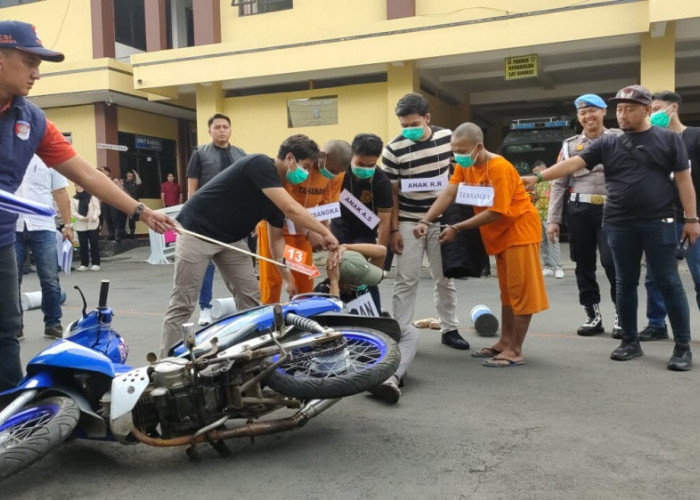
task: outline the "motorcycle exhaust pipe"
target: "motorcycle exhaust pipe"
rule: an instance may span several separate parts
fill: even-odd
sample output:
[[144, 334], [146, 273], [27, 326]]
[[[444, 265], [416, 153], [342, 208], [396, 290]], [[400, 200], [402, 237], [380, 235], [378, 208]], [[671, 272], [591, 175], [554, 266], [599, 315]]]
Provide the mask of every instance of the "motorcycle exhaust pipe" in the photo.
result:
[[324, 400], [311, 400], [291, 417], [250, 423], [224, 430], [216, 430], [168, 439], [155, 438], [146, 435], [136, 428], [132, 429], [132, 434], [141, 443], [157, 447], [167, 447], [182, 446], [201, 443], [208, 440], [216, 441], [234, 438], [259, 436], [292, 430], [303, 426], [312, 418], [320, 414], [338, 402], [340, 398]]

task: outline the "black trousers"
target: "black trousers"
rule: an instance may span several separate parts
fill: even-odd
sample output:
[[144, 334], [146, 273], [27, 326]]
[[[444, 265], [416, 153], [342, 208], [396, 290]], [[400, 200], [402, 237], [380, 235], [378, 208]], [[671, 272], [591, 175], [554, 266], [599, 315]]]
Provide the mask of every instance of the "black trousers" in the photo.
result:
[[82, 266], [89, 267], [90, 265], [90, 258], [92, 261], [92, 265], [100, 265], [100, 251], [99, 244], [98, 231], [96, 228], [95, 230], [77, 231], [79, 243], [79, 251]]
[[616, 288], [615, 269], [611, 251], [602, 228], [603, 205], [596, 205], [575, 201], [569, 203], [567, 207], [567, 218], [571, 259], [576, 263], [575, 272], [579, 294], [579, 300], [581, 305], [587, 306], [600, 303], [600, 289], [596, 279], [597, 249], [600, 254], [600, 259], [610, 285], [610, 294], [612, 302], [616, 303]]

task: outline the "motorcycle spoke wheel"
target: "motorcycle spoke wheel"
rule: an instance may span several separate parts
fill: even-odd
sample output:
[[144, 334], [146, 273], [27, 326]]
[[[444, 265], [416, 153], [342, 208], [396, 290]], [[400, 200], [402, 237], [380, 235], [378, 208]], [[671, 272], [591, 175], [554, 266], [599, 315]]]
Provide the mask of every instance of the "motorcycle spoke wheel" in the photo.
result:
[[348, 334], [344, 336], [345, 341], [344, 346], [338, 349], [336, 353], [323, 354], [317, 357], [302, 355], [297, 359], [283, 365], [278, 369], [286, 371], [290, 376], [298, 378], [328, 378], [337, 377], [347, 373], [355, 373], [363, 371], [379, 361], [385, 353], [385, 348], [384, 344], [364, 335]]
[[67, 397], [52, 397], [31, 403], [9, 418], [0, 428], [0, 478], [5, 478], [21, 470], [40, 459], [68, 438], [77, 425], [80, 414], [80, 410], [74, 401]]
[[[266, 381], [268, 386], [283, 395], [303, 399], [323, 399], [344, 397], [359, 393], [377, 385], [391, 376], [398, 367], [400, 356], [396, 342], [384, 333], [370, 329], [350, 326], [343, 326], [334, 328], [342, 333], [344, 342], [335, 346], [321, 346], [291, 350], [291, 359], [284, 363], [268, 376]], [[308, 336], [308, 333], [300, 333], [299, 337]]]

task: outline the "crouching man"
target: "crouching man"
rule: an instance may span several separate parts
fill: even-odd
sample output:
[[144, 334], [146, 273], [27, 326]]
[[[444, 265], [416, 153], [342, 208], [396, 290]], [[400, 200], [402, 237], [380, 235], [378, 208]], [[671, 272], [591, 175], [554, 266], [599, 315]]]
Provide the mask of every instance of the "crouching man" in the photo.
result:
[[497, 343], [473, 354], [473, 357], [490, 358], [482, 364], [488, 367], [510, 367], [524, 364], [522, 346], [533, 314], [549, 308], [539, 257], [539, 248], [541, 240], [541, 228], [538, 215], [514, 167], [504, 158], [485, 149], [482, 130], [474, 123], [464, 123], [452, 132], [451, 147], [457, 166], [448, 186], [438, 197], [422, 220], [417, 223], [414, 229], [414, 237], [419, 238], [426, 234], [431, 223], [443, 213], [455, 200], [460, 203], [474, 205], [474, 216], [457, 224], [446, 226], [439, 235], [439, 242], [444, 243], [451, 241], [459, 231], [479, 228], [487, 254], [496, 256], [497, 270], [502, 306], [501, 336]]

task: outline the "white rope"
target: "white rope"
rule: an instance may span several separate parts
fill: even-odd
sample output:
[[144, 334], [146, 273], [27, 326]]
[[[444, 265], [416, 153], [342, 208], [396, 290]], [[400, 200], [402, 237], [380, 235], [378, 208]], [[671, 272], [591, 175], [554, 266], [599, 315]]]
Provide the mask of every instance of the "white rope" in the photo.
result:
[[291, 270], [291, 268], [285, 264], [272, 259], [267, 258], [240, 248], [227, 244], [217, 240], [183, 228], [180, 225], [177, 229], [178, 232], [188, 234], [202, 240], [236, 251], [252, 257], [261, 260], [271, 263], [279, 267], [286, 268]]

